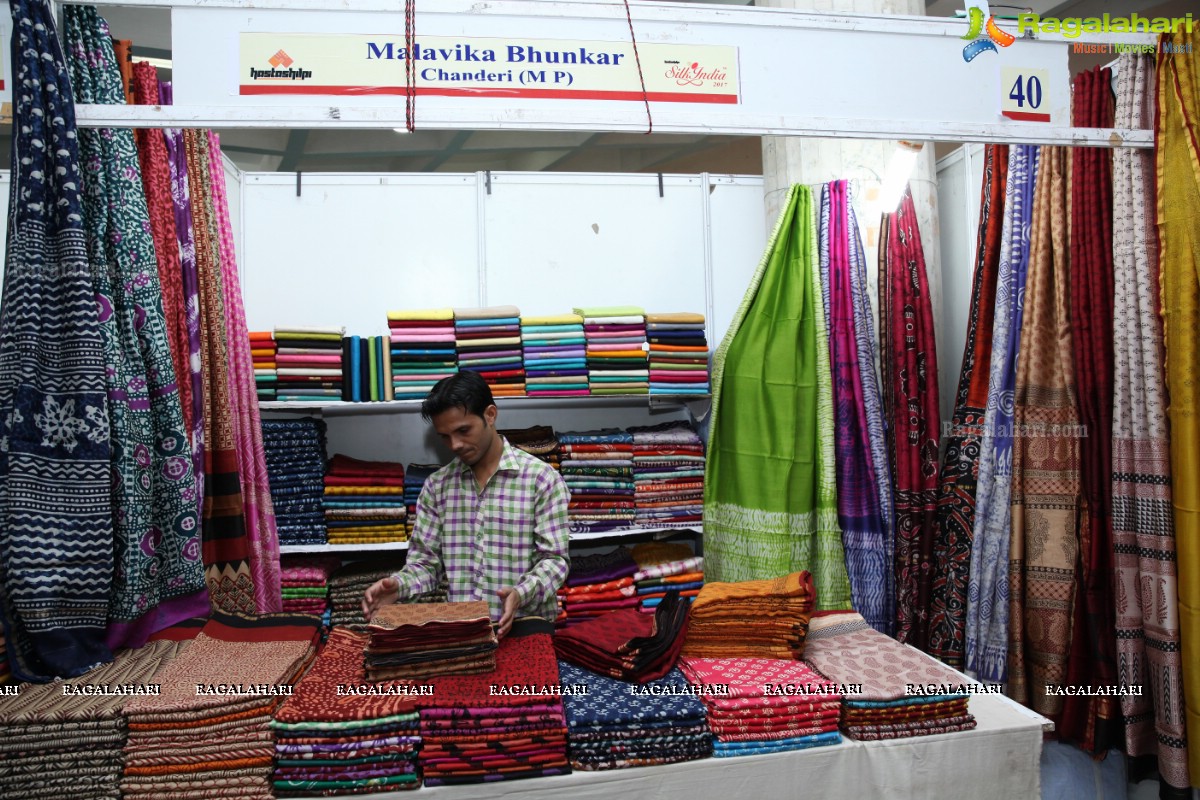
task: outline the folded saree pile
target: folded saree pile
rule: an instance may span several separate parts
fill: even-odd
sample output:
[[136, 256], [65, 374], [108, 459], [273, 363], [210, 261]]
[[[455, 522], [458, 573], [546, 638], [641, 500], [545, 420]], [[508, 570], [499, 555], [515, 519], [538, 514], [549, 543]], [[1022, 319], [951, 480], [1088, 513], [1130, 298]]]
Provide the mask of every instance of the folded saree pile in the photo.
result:
[[10, 682], [12, 677], [8, 659], [6, 642], [4, 634], [0, 629], [0, 685]]
[[588, 396], [588, 375], [583, 318], [575, 313], [550, 316], [521, 316], [521, 334], [527, 395], [549, 397]]
[[363, 668], [363, 653], [368, 636], [337, 627], [305, 676], [274, 715], [271, 725], [275, 738], [274, 790], [277, 796], [355, 794], [417, 788], [416, 753], [420, 743], [413, 686], [406, 683], [368, 683]]
[[252, 617], [215, 612], [194, 640], [155, 676], [161, 695], [132, 698], [125, 708], [130, 724], [121, 789], [123, 797], [270, 798], [275, 747], [270, 725], [273, 713], [313, 659], [320, 628], [317, 619], [305, 615], [269, 614]]
[[709, 725], [715, 737], [715, 753], [718, 757], [759, 754], [837, 744], [841, 739], [838, 728], [842, 704], [841, 687], [828, 681], [804, 662], [784, 659], [684, 657], [681, 661], [681, 669], [693, 686], [706, 689], [702, 695]]
[[326, 423], [321, 419], [306, 418], [294, 420], [263, 420], [262, 426], [266, 463], [280, 545], [325, 544], [327, 540], [323, 503], [326, 454]]
[[[403, 556], [393, 556], [377, 553], [370, 561], [351, 562], [338, 569], [331, 578], [329, 591], [332, 608], [331, 625], [363, 628], [367, 621], [363, 617], [361, 605], [366, 590], [377, 581], [395, 574], [402, 568], [404, 561]], [[446, 598], [446, 586], [426, 594], [411, 598], [407, 602], [413, 603], [444, 602]]]
[[673, 763], [709, 757], [714, 752], [703, 703], [689, 689], [688, 683], [678, 668], [673, 668], [654, 681], [638, 685], [601, 675], [560, 660], [559, 673], [563, 687], [587, 686], [586, 693], [564, 693], [570, 762], [574, 768], [584, 770], [604, 770]]
[[799, 659], [805, 650], [805, 640], [815, 600], [815, 592], [811, 575], [806, 571], [771, 579], [730, 583], [706, 583], [693, 602], [689, 627], [683, 650], [685, 656], [717, 658], [739, 657]]
[[418, 698], [422, 746], [418, 759], [426, 785], [477, 783], [568, 773], [566, 730], [558, 671], [547, 623], [540, 620], [518, 620], [496, 651], [496, 671], [486, 674], [432, 678], [422, 682], [432, 687], [432, 694]]
[[[118, 798], [128, 730], [124, 707], [134, 695], [121, 692], [151, 691], [155, 673], [188, 643], [162, 640], [150, 642], [140, 649], [119, 652], [113, 661], [68, 681], [43, 684], [22, 684], [19, 696], [0, 696], [0, 797], [59, 799], [65, 797]], [[94, 692], [86, 695], [66, 694], [76, 690]]]
[[568, 514], [571, 523], [594, 531], [630, 527], [635, 519], [635, 487], [633, 473], [633, 437], [620, 429], [598, 430], [560, 433], [558, 437], [561, 455], [560, 470], [571, 493]]
[[478, 372], [489, 385], [494, 396], [499, 397], [524, 395], [526, 390], [519, 308], [513, 306], [498, 306], [487, 308], [454, 308], [455, 341], [458, 353], [458, 369]]
[[390, 401], [394, 399], [394, 387], [392, 371], [390, 336], [360, 336], [354, 335], [343, 338], [343, 359], [345, 366], [343, 372], [342, 399], [346, 401], [361, 402]]
[[554, 638], [555, 652], [560, 660], [618, 680], [641, 683], [661, 678], [675, 666], [686, 633], [688, 606], [679, 596], [678, 592], [670, 592], [652, 613], [644, 613], [636, 607], [625, 608], [603, 614], [558, 631]]
[[705, 332], [705, 318], [701, 313], [680, 313], [646, 314], [647, 337], [649, 344], [649, 389], [651, 394], [706, 394], [710, 392], [709, 371], [709, 350]]
[[387, 312], [390, 337], [391, 366], [394, 400], [423, 399], [438, 381], [457, 372], [457, 353], [455, 345], [454, 312], [449, 308]]
[[405, 502], [405, 473], [403, 465], [398, 463], [359, 460], [337, 453], [329, 462], [324, 479], [324, 513], [329, 544], [357, 544], [406, 541], [408, 537], [406, 525], [407, 513]]
[[508, 429], [499, 431], [512, 445], [559, 469], [561, 460], [559, 443], [553, 428], [549, 426], [533, 426], [525, 429]]
[[252, 363], [254, 371], [257, 396], [260, 401], [271, 401], [276, 399], [277, 367], [277, 345], [271, 331], [253, 331], [248, 334], [250, 341]]
[[560, 625], [572, 625], [617, 609], [640, 607], [632, 577], [639, 568], [629, 548], [618, 547], [608, 552], [571, 557], [571, 565], [565, 585], [557, 591], [561, 611], [556, 623]]
[[275, 328], [274, 335], [276, 346], [276, 397], [281, 401], [327, 402], [343, 399], [343, 344], [344, 328]]
[[288, 554], [281, 557], [280, 571], [282, 599], [282, 611], [286, 613], [299, 613], [319, 616], [327, 629], [331, 623], [331, 609], [329, 599], [329, 586], [332, 574], [340, 567], [340, 559], [335, 555], [302, 555]]
[[487, 601], [449, 603], [397, 604], [385, 606], [375, 613], [368, 625], [369, 641], [364, 655], [367, 678], [371, 680], [418, 680], [440, 675], [459, 675], [492, 672], [496, 665], [497, 639], [491, 625]]
[[630, 552], [638, 568], [632, 577], [634, 589], [643, 609], [655, 608], [670, 589], [677, 591], [687, 604], [692, 602], [704, 585], [704, 558], [696, 555], [689, 544], [675, 542], [646, 542], [635, 545]]
[[643, 309], [632, 306], [594, 307], [574, 308], [574, 313], [583, 317], [589, 389], [591, 395], [649, 394], [649, 375], [646, 349], [647, 345], [645, 314]]
[[652, 426], [628, 428], [633, 438], [633, 474], [635, 485], [636, 524], [640, 527], [686, 527], [699, 524], [703, 519], [703, 489], [705, 458], [702, 440], [687, 422], [675, 421]]
[[426, 479], [442, 466], [438, 464], [423, 464], [409, 463], [406, 470], [404, 485], [404, 502], [406, 509], [406, 535], [411, 537], [416, 516], [416, 504]]
[[[864, 740], [901, 738], [974, 729], [977, 720], [968, 712], [968, 700], [962, 675], [930, 657], [871, 628], [859, 614], [850, 612], [816, 616], [811, 622], [804, 659], [832, 681], [861, 684], [863, 692], [845, 698], [841, 728], [849, 737]], [[921, 694], [909, 694], [909, 686], [920, 687]]]

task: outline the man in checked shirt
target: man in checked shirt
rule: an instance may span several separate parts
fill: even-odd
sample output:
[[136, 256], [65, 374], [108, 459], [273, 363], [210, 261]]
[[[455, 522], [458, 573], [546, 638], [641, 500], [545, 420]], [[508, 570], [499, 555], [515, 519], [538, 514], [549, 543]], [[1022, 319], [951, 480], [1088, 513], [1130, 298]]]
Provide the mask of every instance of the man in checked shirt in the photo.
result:
[[498, 411], [487, 383], [474, 371], [462, 371], [437, 383], [422, 404], [422, 413], [456, 457], [427, 479], [419, 497], [405, 566], [395, 575], [376, 582], [366, 591], [361, 607], [367, 620], [383, 605], [436, 589], [444, 575], [451, 603], [486, 599], [500, 638], [508, 633], [515, 618], [538, 617], [552, 621], [557, 615], [556, 591], [565, 581], [569, 568], [567, 513], [570, 492], [554, 467], [509, 444], [495, 428]]

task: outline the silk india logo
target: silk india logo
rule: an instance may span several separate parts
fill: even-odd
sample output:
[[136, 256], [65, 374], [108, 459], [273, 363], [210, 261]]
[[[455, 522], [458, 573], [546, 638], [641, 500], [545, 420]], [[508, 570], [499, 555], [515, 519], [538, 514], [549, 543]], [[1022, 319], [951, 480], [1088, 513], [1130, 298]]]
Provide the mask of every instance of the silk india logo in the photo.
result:
[[1009, 47], [1017, 38], [1000, 28], [991, 14], [986, 0], [981, 0], [982, 6], [974, 5], [966, 9], [969, 22], [968, 32], [961, 38], [970, 42], [963, 48], [963, 58], [967, 63], [986, 51], [998, 52], [997, 47]]

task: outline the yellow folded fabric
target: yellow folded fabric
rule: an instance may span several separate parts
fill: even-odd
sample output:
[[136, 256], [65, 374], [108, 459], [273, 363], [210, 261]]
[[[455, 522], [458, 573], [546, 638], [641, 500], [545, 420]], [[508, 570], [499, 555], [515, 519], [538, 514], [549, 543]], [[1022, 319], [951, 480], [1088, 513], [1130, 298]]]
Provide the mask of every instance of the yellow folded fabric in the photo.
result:
[[472, 320], [497, 319], [520, 317], [519, 308], [513, 305], [502, 305], [498, 306], [475, 308], [453, 308], [454, 319]]
[[674, 312], [672, 313], [650, 313], [645, 316], [648, 323], [670, 323], [703, 324], [705, 321], [705, 315], [691, 312]]
[[579, 325], [583, 324], [583, 317], [576, 314], [561, 314], [557, 315], [533, 316], [521, 316], [521, 325], [564, 325], [568, 324]]
[[429, 320], [434, 321], [453, 320], [454, 316], [453, 309], [448, 307], [444, 308], [439, 308], [412, 310], [390, 311], [386, 313], [389, 320], [402, 321], [410, 321]]
[[641, 307], [630, 305], [625, 306], [595, 307], [577, 307], [573, 308], [573, 312], [583, 317], [607, 317], [646, 316], [644, 311]]
[[586, 352], [586, 357], [590, 359], [617, 358], [646, 358], [646, 352], [640, 349], [630, 350], [600, 351], [589, 349]]

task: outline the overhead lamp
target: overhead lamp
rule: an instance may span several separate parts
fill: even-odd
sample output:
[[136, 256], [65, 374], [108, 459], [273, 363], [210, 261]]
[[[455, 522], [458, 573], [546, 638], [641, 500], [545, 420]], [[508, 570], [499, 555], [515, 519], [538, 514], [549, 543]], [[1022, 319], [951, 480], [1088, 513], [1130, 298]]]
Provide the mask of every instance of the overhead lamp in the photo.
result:
[[905, 141], [900, 141], [889, 162], [883, 180], [879, 198], [879, 208], [881, 213], [894, 213], [898, 208], [916, 164], [917, 157], [924, 144]]

